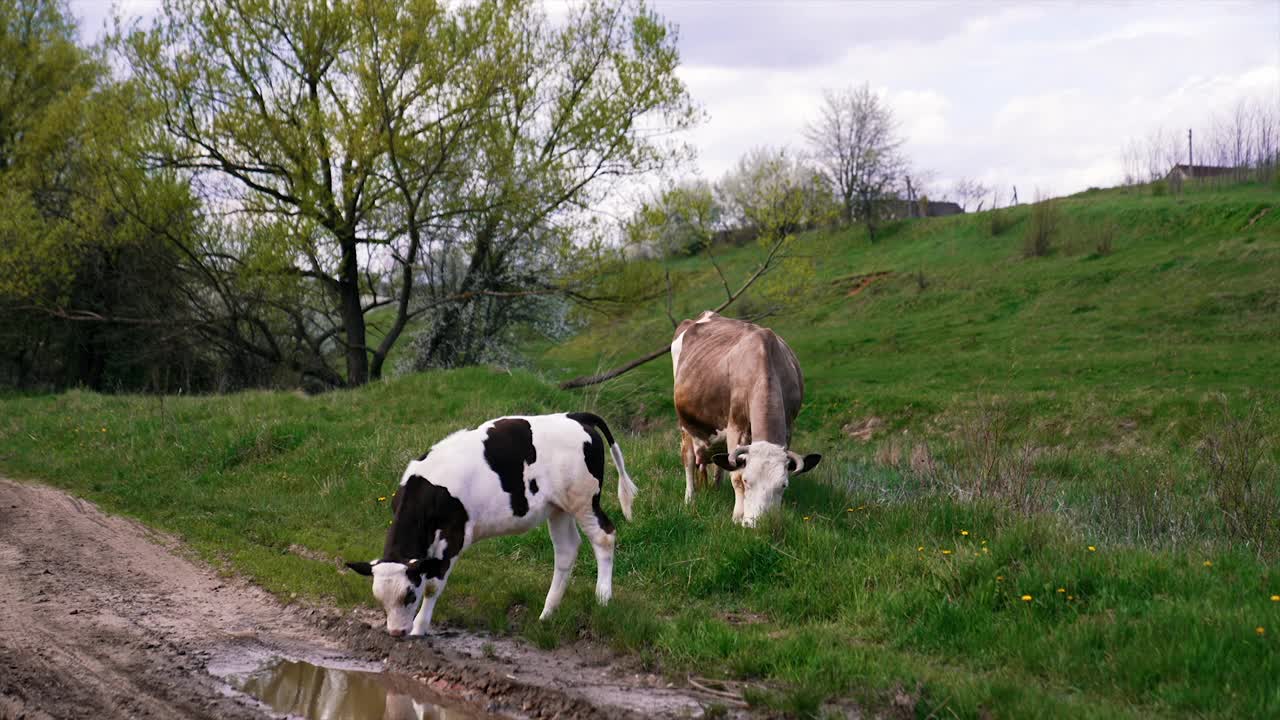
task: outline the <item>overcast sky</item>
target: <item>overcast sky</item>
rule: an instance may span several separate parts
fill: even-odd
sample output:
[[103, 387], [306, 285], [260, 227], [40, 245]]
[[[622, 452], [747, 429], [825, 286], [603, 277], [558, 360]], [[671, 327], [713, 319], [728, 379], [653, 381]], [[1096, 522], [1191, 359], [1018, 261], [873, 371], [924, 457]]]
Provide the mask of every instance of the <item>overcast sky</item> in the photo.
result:
[[[970, 176], [1007, 188], [1017, 183], [1021, 200], [1031, 198], [1037, 188], [1056, 195], [1117, 183], [1121, 176], [1121, 149], [1127, 139], [1158, 129], [1204, 128], [1215, 111], [1224, 112], [1240, 97], [1265, 98], [1280, 104], [1280, 0], [1256, 2], [891, 2], [843, 0], [650, 0], [661, 15], [678, 27], [683, 77], [708, 119], [688, 137], [699, 153], [695, 172], [715, 181], [751, 146], [769, 144], [803, 149], [803, 126], [815, 115], [823, 90], [867, 83], [889, 100], [899, 119], [913, 165], [936, 172], [935, 188], [944, 189], [957, 177]], [[72, 0], [87, 35], [95, 35], [111, 3], [105, 0]], [[151, 14], [159, 0], [126, 0], [125, 13]]]

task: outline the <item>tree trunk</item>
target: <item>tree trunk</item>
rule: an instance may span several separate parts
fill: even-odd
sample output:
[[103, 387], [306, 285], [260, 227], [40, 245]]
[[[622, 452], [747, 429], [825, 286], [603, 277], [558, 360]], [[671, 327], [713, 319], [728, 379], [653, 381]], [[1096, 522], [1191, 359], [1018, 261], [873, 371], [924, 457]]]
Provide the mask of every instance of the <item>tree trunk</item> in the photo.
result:
[[367, 383], [369, 376], [368, 355], [366, 345], [366, 325], [361, 302], [355, 238], [342, 239], [341, 245], [343, 256], [339, 272], [338, 287], [340, 310], [346, 342], [346, 351], [347, 385], [353, 387], [360, 386]]

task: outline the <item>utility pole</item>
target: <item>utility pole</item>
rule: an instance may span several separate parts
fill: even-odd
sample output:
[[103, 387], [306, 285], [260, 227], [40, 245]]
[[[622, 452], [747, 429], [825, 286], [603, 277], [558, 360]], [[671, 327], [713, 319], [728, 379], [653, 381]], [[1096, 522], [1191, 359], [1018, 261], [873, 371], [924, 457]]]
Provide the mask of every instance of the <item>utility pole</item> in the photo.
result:
[[1189, 173], [1195, 172], [1191, 169], [1194, 165], [1193, 158], [1192, 133], [1192, 129], [1189, 128], [1187, 133], [1188, 137], [1188, 161]]

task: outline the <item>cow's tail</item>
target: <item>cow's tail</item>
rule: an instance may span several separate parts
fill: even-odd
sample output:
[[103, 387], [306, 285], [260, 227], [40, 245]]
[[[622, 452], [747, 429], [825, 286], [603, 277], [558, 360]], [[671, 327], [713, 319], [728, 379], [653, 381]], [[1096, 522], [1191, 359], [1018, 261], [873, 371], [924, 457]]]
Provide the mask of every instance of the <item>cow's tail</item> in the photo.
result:
[[599, 430], [608, 444], [610, 452], [618, 472], [618, 497], [624, 516], [629, 522], [632, 518], [632, 509], [635, 497], [638, 493], [638, 488], [632, 480], [627, 472], [622, 452], [604, 419], [592, 413], [568, 413], [570, 418]]

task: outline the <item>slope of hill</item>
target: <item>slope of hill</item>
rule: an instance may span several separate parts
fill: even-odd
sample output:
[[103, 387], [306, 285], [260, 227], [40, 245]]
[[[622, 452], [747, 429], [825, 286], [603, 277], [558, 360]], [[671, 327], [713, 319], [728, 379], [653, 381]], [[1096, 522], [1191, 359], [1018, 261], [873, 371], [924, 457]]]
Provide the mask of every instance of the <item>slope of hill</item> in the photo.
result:
[[[670, 403], [670, 365], [662, 359], [601, 387], [566, 393], [547, 382], [630, 358], [668, 341], [671, 328], [659, 304], [589, 327], [572, 341], [541, 353], [542, 375], [479, 368], [416, 375], [311, 398], [281, 391], [184, 398], [105, 396], [88, 393], [0, 398], [0, 470], [52, 483], [187, 539], [206, 558], [240, 572], [279, 595], [340, 604], [372, 603], [365, 580], [335, 571], [334, 558], [372, 558], [388, 519], [387, 497], [406, 461], [451, 430], [505, 414], [593, 408], [612, 423], [640, 489], [635, 522], [620, 522], [614, 601], [607, 609], [594, 605], [588, 553], [561, 608], [547, 623], [535, 620], [553, 563], [546, 532], [480, 543], [462, 557], [437, 610], [439, 620], [522, 636], [542, 646], [596, 639], [681, 683], [691, 674], [796, 717], [837, 710], [850, 698], [869, 712], [1015, 717], [1264, 717], [1280, 715], [1280, 541], [1274, 519], [1280, 494], [1275, 424], [1280, 413], [1280, 210], [1270, 189], [1242, 188], [1171, 198], [1109, 190], [1064, 200], [1055, 249], [1046, 257], [1022, 257], [1028, 208], [1007, 210], [1012, 226], [993, 237], [990, 214], [897, 224], [872, 246], [856, 230], [799, 237], [789, 277], [804, 283], [760, 288], [742, 308], [758, 312], [784, 296], [789, 306], [768, 320], [797, 348], [810, 384], [796, 444], [828, 456], [816, 471], [791, 484], [783, 510], [752, 531], [731, 525], [728, 488], [709, 489], [685, 507]], [[716, 274], [695, 259], [675, 265], [681, 315], [718, 303]], [[750, 248], [722, 256], [731, 279], [752, 267]], [[1112, 252], [1095, 252], [1108, 236]]]
[[[839, 427], [875, 414], [897, 429], [922, 427], [928, 420], [975, 405], [978, 398], [999, 397], [1016, 415], [1054, 420], [1053, 434], [1067, 426], [1102, 443], [1115, 432], [1114, 420], [1130, 420], [1151, 437], [1180, 443], [1202, 426], [1211, 393], [1224, 393], [1234, 405], [1276, 387], [1280, 371], [1280, 213], [1275, 188], [1255, 186], [1158, 197], [1137, 188], [1093, 191], [1059, 201], [1059, 221], [1048, 257], [1023, 257], [1024, 236], [1032, 219], [1029, 205], [998, 211], [1008, 227], [993, 236], [991, 212], [896, 224], [872, 245], [860, 229], [805, 234], [796, 239], [792, 254], [812, 264], [813, 275], [777, 314], [761, 321], [777, 330], [797, 350], [807, 377], [807, 400], [799, 425], [825, 442], [839, 437]], [[591, 372], [670, 341], [671, 327], [659, 300], [619, 320], [595, 323], [572, 341], [547, 351], [540, 364], [555, 377]], [[673, 262], [677, 285], [675, 316], [689, 317], [725, 299], [719, 278], [703, 258]], [[619, 379], [625, 395], [657, 413], [670, 410], [670, 362], [664, 358]], [[745, 276], [761, 253], [753, 247], [719, 252], [730, 281]], [[758, 313], [771, 305], [748, 294], [742, 310]]]

